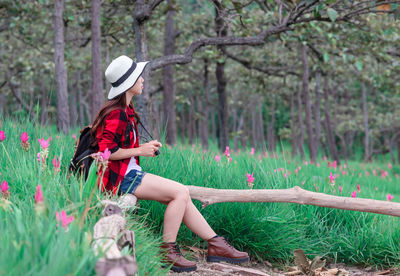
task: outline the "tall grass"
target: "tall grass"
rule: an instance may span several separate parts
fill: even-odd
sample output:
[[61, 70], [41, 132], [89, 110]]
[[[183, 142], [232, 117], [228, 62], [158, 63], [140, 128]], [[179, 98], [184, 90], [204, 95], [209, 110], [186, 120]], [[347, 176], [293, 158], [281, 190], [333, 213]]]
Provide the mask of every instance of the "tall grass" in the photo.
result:
[[[94, 275], [95, 264], [98, 258], [93, 253], [91, 246], [94, 225], [100, 217], [101, 208], [96, 206], [103, 197], [101, 194], [96, 193], [94, 198], [89, 202], [90, 194], [94, 183], [85, 183], [81, 180], [69, 176], [67, 168], [74, 149], [74, 141], [72, 137], [58, 134], [54, 126], [43, 128], [32, 124], [23, 119], [12, 120], [0, 118], [1, 125], [0, 130], [5, 130], [6, 138], [0, 146], [1, 167], [0, 172], [0, 182], [8, 181], [10, 194], [8, 199], [9, 205], [5, 200], [0, 201], [0, 242], [1, 246], [0, 255], [0, 275]], [[136, 253], [139, 269], [139, 275], [165, 275], [166, 270], [161, 268], [159, 253], [160, 238], [154, 235], [151, 227], [146, 226], [143, 218], [133, 214], [128, 220], [128, 228], [134, 230], [136, 238]], [[41, 150], [37, 139], [42, 137], [46, 139], [50, 136], [54, 139], [50, 143], [49, 156], [45, 169], [37, 159], [36, 154]], [[64, 209], [68, 215], [74, 215], [74, 220], [65, 232], [61, 225], [57, 227], [56, 214]], [[36, 211], [34, 196], [37, 185], [41, 185], [43, 191], [45, 210], [41, 212]], [[31, 147], [26, 153], [22, 149], [19, 136], [24, 131], [28, 133]], [[55, 156], [61, 157], [61, 173], [55, 173], [51, 161]], [[84, 210], [87, 206], [89, 210], [85, 217]], [[131, 254], [125, 250], [123, 254]], [[83, 225], [80, 224], [83, 215]]]
[[[7, 138], [2, 142], [10, 156], [10, 160], [0, 144], [1, 170], [0, 181], [6, 180], [10, 187], [10, 208], [0, 207], [0, 243], [3, 247], [0, 251], [0, 275], [42, 274], [57, 275], [71, 274], [92, 275], [96, 259], [90, 248], [90, 244], [93, 226], [100, 216], [100, 208], [93, 208], [102, 195], [96, 194], [81, 228], [79, 222], [89, 199], [91, 188], [75, 178], [69, 178], [66, 172], [73, 150], [74, 141], [71, 136], [57, 133], [55, 126], [43, 128], [32, 124], [23, 119], [1, 119], [0, 129], [5, 131]], [[293, 262], [293, 250], [301, 247], [310, 258], [319, 255], [330, 261], [370, 265], [379, 267], [400, 266], [400, 218], [389, 216], [286, 203], [221, 203], [211, 205], [200, 211], [218, 234], [226, 237], [237, 248], [248, 251], [252, 257], [282, 264]], [[400, 170], [397, 164], [389, 170], [387, 162], [366, 164], [354, 161], [348, 163], [348, 168], [329, 168], [326, 160], [318, 160], [318, 164], [304, 164], [302, 160], [293, 159], [283, 152], [279, 152], [277, 158], [259, 154], [250, 155], [250, 150], [243, 150], [239, 153], [231, 151], [232, 163], [223, 155], [220, 162], [216, 162], [214, 154], [220, 154], [213, 144], [208, 152], [197, 145], [179, 145], [171, 148], [163, 143], [160, 156], [153, 158], [141, 158], [141, 165], [144, 170], [185, 184], [223, 189], [248, 189], [246, 173], [254, 173], [255, 180], [253, 189], [276, 189], [289, 188], [297, 185], [305, 189], [330, 194], [339, 194], [338, 186], [343, 186], [342, 196], [349, 197], [360, 183], [361, 190], [356, 197], [386, 200], [386, 194], [391, 193], [394, 201], [399, 202], [400, 196], [399, 179], [395, 176]], [[166, 274], [160, 267], [158, 246], [161, 238], [163, 217], [165, 206], [153, 201], [141, 201], [138, 213], [130, 218], [129, 223], [136, 235], [136, 246], [140, 275]], [[37, 138], [50, 136], [54, 139], [51, 143], [47, 170], [43, 170], [35, 156], [40, 149]], [[183, 225], [177, 238], [179, 243], [204, 247], [205, 243]], [[41, 214], [35, 213], [33, 196], [37, 184], [42, 184], [47, 211]], [[56, 225], [55, 211], [65, 210], [76, 218], [67, 232]], [[27, 152], [22, 152], [19, 136], [25, 130], [30, 137], [31, 149]], [[56, 156], [62, 155], [61, 173], [54, 174], [50, 161]], [[328, 177], [330, 172], [340, 175], [335, 182], [335, 188], [330, 184]], [[388, 170], [389, 176], [382, 178], [380, 173], [381, 169]], [[195, 205], [201, 210], [201, 204], [195, 201]], [[373, 175], [372, 170], [377, 170], [377, 176]], [[283, 176], [289, 170], [290, 176]], [[296, 175], [294, 170], [301, 167]], [[273, 171], [282, 167], [283, 171]], [[367, 170], [371, 175], [365, 176]]]

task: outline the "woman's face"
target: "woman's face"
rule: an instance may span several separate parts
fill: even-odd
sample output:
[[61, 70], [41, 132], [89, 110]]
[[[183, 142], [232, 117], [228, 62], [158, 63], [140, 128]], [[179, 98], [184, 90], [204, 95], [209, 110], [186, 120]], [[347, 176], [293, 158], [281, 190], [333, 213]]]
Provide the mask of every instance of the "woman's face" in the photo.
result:
[[143, 84], [144, 80], [142, 76], [140, 76], [133, 87], [129, 90], [127, 91], [133, 95], [138, 95], [142, 93], [143, 88]]

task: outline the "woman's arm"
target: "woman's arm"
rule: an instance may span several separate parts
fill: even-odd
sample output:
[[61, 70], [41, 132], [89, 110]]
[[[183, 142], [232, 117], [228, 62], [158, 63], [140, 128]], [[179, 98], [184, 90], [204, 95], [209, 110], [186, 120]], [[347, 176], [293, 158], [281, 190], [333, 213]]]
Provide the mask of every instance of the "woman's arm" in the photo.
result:
[[147, 143], [143, 144], [136, 148], [122, 149], [124, 148], [118, 148], [118, 150], [111, 154], [109, 158], [111, 160], [117, 160], [129, 158], [133, 156], [140, 156], [153, 157], [157, 156], [153, 153], [158, 150], [158, 148], [162, 146], [161, 143], [156, 140], [154, 140]]
[[130, 148], [128, 149], [118, 148], [118, 150], [111, 154], [109, 158], [111, 160], [118, 160], [130, 158], [133, 156], [139, 156], [141, 155], [141, 151], [140, 147], [136, 148]]

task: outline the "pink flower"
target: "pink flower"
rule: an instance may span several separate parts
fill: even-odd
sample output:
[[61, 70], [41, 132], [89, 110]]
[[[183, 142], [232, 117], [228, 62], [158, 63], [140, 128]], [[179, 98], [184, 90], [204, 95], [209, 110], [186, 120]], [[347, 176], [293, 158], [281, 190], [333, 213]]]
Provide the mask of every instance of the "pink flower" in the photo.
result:
[[329, 179], [331, 184], [334, 184], [335, 180], [335, 174], [333, 174], [333, 176], [331, 171], [330, 174]]
[[335, 170], [337, 166], [337, 161], [335, 161], [337, 160], [333, 161], [332, 166]]
[[220, 162], [221, 158], [219, 155], [216, 155], [215, 157], [215, 161], [218, 162]]
[[226, 148], [224, 154], [226, 157], [230, 157], [229, 148], [229, 146], [226, 146]]
[[20, 134], [21, 143], [26, 143], [28, 141], [29, 137], [26, 132], [23, 132], [21, 136]]
[[339, 186], [339, 190], [341, 194], [342, 193], [343, 187], [341, 186]]
[[356, 198], [357, 194], [356, 191], [353, 191], [351, 195], [352, 198]]
[[9, 188], [7, 181], [3, 181], [1, 185], [1, 192], [3, 193], [7, 193]]
[[104, 152], [100, 153], [100, 154], [103, 159], [103, 161], [104, 161], [108, 160], [111, 154], [111, 153], [108, 149], [107, 147]]
[[319, 190], [319, 187], [316, 187], [316, 192], [320, 191]]
[[368, 176], [371, 174], [367, 171], [365, 171], [365, 175]]
[[253, 173], [251, 174], [246, 173], [247, 178], [247, 182], [251, 183], [255, 182], [254, 181]]
[[34, 197], [36, 202], [36, 203], [40, 204], [43, 203], [43, 195], [41, 189], [41, 185], [37, 185], [36, 189], [36, 193]]
[[230, 163], [232, 162], [232, 158], [230, 156], [228, 159], [229, 164]]
[[254, 185], [253, 181], [254, 182], [253, 172], [252, 174], [250, 174], [246, 173], [248, 185], [251, 190]]
[[320, 167], [320, 163], [317, 162], [316, 166], [319, 167]]
[[325, 156], [324, 155], [323, 160], [327, 160], [327, 156]]
[[393, 197], [391, 194], [387, 194], [387, 196], [386, 196], [388, 201], [391, 201]]
[[37, 153], [37, 161], [39, 161], [43, 163], [44, 163], [44, 159], [45, 158], [41, 157], [40, 153]]
[[60, 171], [60, 162], [59, 158], [55, 157], [54, 158], [52, 161], [54, 171]]
[[360, 184], [357, 184], [357, 191], [360, 192]]
[[295, 172], [296, 175], [298, 173], [298, 169], [296, 168], [294, 172]]
[[342, 171], [342, 175], [344, 176], [346, 172], [344, 171]]
[[377, 174], [375, 169], [373, 170], [372, 171], [373, 175], [376, 176]]
[[45, 149], [49, 147], [49, 142], [51, 137], [46, 140], [43, 139], [45, 138], [38, 139], [39, 142], [42, 148]]
[[[73, 216], [69, 216], [69, 218], [64, 210], [62, 210], [61, 213], [57, 212], [56, 211], [56, 216], [57, 222], [61, 221], [62, 225], [62, 226], [66, 231], [68, 226], [74, 219], [74, 217]], [[57, 225], [58, 227], [58, 222]]]
[[71, 136], [74, 140], [78, 137], [77, 136], [76, 134], [72, 134]]
[[305, 160], [304, 163], [307, 167], [308, 163], [307, 160], [306, 162]]
[[392, 164], [390, 162], [388, 165], [389, 170], [390, 169], [392, 169]]
[[6, 137], [4, 131], [1, 130], [0, 133], [0, 142], [4, 141]]
[[251, 149], [251, 153], [249, 154], [254, 155], [255, 153], [255, 148], [253, 146]]

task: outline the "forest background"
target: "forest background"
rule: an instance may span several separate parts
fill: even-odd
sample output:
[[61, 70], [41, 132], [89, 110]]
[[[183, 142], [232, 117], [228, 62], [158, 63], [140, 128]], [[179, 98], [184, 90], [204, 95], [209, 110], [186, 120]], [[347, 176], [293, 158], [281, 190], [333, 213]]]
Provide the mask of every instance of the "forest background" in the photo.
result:
[[[224, 189], [286, 189], [300, 184], [305, 190], [347, 197], [399, 201], [400, 122], [399, 118], [400, 68], [400, 0], [382, 1], [309, 0], [299, 1], [217, 1], [173, 0], [103, 1], [18, 1], [2, 0], [0, 4], [0, 143], [1, 171], [0, 224], [0, 243], [5, 246], [0, 255], [3, 261], [0, 274], [19, 275], [28, 271], [37, 275], [92, 274], [97, 260], [90, 248], [93, 226], [100, 216], [95, 200], [91, 202], [90, 184], [68, 176], [67, 169], [79, 129], [90, 123], [105, 100], [110, 86], [104, 78], [105, 67], [115, 58], [124, 54], [138, 61], [151, 60], [144, 74], [145, 82], [143, 94], [134, 99], [135, 108], [154, 137], [174, 147], [162, 147], [162, 154], [156, 158], [142, 158], [144, 170], [187, 184]], [[218, 203], [203, 209], [202, 213], [216, 231], [231, 240], [233, 245], [249, 252], [253, 261], [293, 262], [293, 249], [302, 248], [308, 256], [321, 255], [331, 263], [343, 262], [388, 267], [399, 266], [399, 222], [395, 217], [366, 213], [282, 203]], [[129, 225], [135, 230], [139, 273], [167, 273], [160, 270], [157, 233], [161, 234], [164, 205], [144, 201], [135, 217], [129, 218]], [[201, 247], [203, 242], [182, 226], [178, 242]], [[56, 214], [62, 210], [75, 218], [66, 234], [58, 225]], [[46, 161], [37, 157], [42, 151], [36, 139], [53, 136]], [[38, 187], [44, 190], [40, 203], [36, 197]]]
[[293, 155], [300, 154], [303, 159], [308, 152], [312, 163], [318, 154], [330, 157], [334, 160], [357, 158], [370, 159], [389, 152], [393, 163], [400, 158], [395, 152], [400, 145], [400, 124], [397, 106], [399, 99], [399, 43], [400, 27], [396, 18], [400, 15], [398, 1], [162, 1], [24, 1], [6, 1], [1, 2], [0, 53], [2, 76], [0, 80], [0, 110], [5, 115], [27, 114], [32, 117], [36, 110], [40, 115], [38, 122], [43, 125], [57, 123], [58, 129], [67, 133], [71, 127], [81, 127], [90, 123], [105, 99], [110, 86], [102, 75], [110, 61], [120, 55], [125, 54], [137, 61], [150, 60], [151, 64], [144, 74], [146, 81], [143, 94], [134, 101], [141, 118], [157, 139], [163, 133], [168, 144], [175, 144], [178, 139], [194, 144], [196, 138], [206, 149], [211, 140], [223, 151], [227, 145], [237, 149], [248, 146], [273, 152], [288, 141]]

